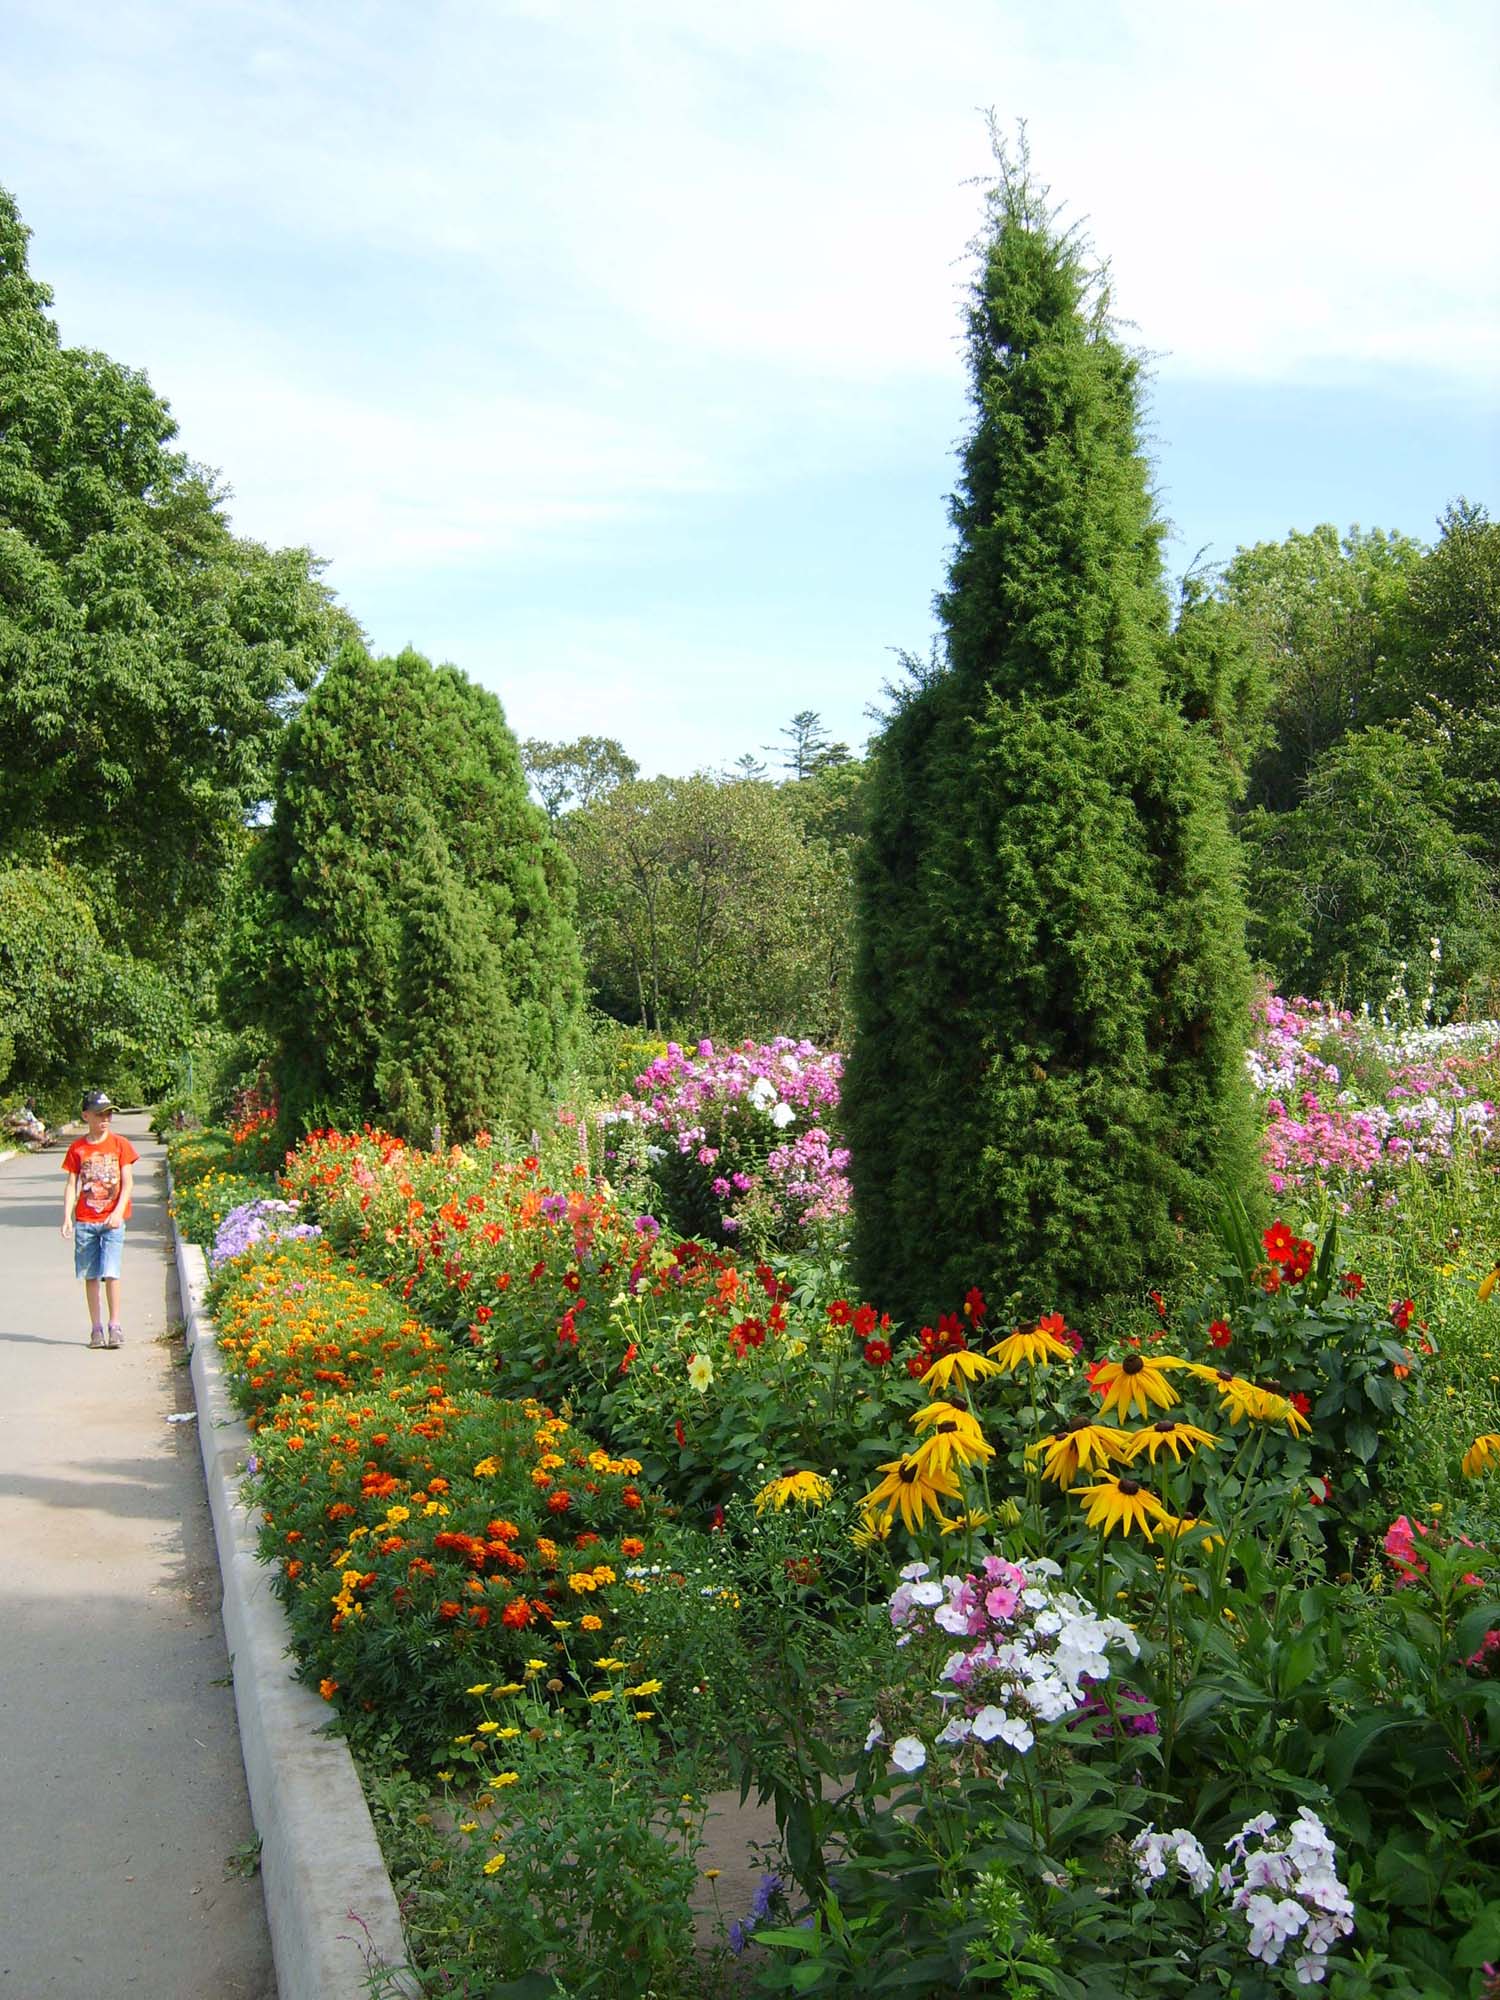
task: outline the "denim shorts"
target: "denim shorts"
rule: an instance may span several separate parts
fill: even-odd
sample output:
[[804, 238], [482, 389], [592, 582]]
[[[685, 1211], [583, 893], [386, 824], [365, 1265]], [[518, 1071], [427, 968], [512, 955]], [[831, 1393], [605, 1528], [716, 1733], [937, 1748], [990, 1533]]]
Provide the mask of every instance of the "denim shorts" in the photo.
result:
[[74, 1244], [75, 1277], [83, 1280], [116, 1279], [120, 1277], [125, 1228], [111, 1228], [103, 1223], [75, 1223], [73, 1240]]

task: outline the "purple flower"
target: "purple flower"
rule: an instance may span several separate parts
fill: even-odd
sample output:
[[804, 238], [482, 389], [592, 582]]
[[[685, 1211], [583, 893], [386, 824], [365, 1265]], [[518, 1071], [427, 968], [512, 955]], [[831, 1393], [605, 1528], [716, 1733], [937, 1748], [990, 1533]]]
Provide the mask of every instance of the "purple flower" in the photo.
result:
[[762, 1922], [768, 1916], [772, 1902], [782, 1889], [783, 1883], [779, 1873], [764, 1873], [753, 1895], [750, 1914], [754, 1922]]
[[648, 1241], [654, 1240], [661, 1233], [661, 1224], [654, 1216], [647, 1214], [636, 1216], [634, 1223], [635, 1231]]

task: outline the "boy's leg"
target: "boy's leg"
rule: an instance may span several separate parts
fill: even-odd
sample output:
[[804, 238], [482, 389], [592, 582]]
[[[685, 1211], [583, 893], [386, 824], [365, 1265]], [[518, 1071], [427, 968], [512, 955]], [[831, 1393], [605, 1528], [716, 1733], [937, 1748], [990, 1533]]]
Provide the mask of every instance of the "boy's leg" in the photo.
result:
[[85, 1290], [90, 1319], [92, 1333], [97, 1335], [102, 1332], [103, 1324], [100, 1312], [100, 1280], [96, 1278], [85, 1279]]
[[123, 1229], [105, 1231], [102, 1240], [101, 1274], [103, 1278], [109, 1314], [109, 1324], [105, 1343], [107, 1347], [117, 1348], [124, 1344], [120, 1321], [120, 1293], [124, 1233]]

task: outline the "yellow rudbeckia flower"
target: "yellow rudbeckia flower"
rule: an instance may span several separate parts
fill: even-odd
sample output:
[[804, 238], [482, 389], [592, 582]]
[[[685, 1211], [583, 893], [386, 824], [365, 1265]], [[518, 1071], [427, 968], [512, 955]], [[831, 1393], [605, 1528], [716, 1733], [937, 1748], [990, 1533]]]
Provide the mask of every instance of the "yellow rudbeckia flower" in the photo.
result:
[[956, 1377], [964, 1381], [976, 1382], [1001, 1373], [996, 1363], [968, 1349], [955, 1349], [939, 1357], [921, 1377], [922, 1386], [931, 1392], [948, 1389]]
[[898, 1510], [904, 1525], [914, 1533], [919, 1527], [929, 1509], [940, 1524], [946, 1520], [939, 1505], [940, 1499], [957, 1500], [962, 1496], [953, 1474], [923, 1469], [914, 1456], [904, 1456], [877, 1468], [887, 1476], [863, 1499], [866, 1510], [881, 1510], [889, 1520]]
[[1166, 1371], [1186, 1365], [1179, 1359], [1153, 1356], [1149, 1358], [1133, 1353], [1118, 1361], [1105, 1361], [1089, 1371], [1092, 1385], [1101, 1396], [1100, 1415], [1107, 1415], [1113, 1409], [1124, 1422], [1137, 1407], [1142, 1417], [1149, 1417], [1153, 1406], [1164, 1409], [1178, 1402], [1178, 1395], [1166, 1379]]
[[1461, 1468], [1465, 1478], [1476, 1478], [1494, 1466], [1500, 1466], [1500, 1433], [1487, 1433], [1477, 1437], [1462, 1459]]
[[802, 1469], [771, 1479], [755, 1494], [754, 1505], [758, 1515], [771, 1508], [781, 1512], [793, 1499], [803, 1505], [820, 1507], [830, 1498], [833, 1488], [828, 1479], [810, 1470]]
[[1123, 1460], [1127, 1455], [1127, 1433], [1081, 1419], [1063, 1430], [1041, 1438], [1025, 1449], [1027, 1459], [1043, 1458], [1042, 1477], [1066, 1489], [1071, 1486], [1079, 1470], [1103, 1469], [1109, 1462]]
[[1159, 1449], [1169, 1450], [1175, 1462], [1180, 1463], [1184, 1452], [1190, 1457], [1200, 1447], [1217, 1448], [1218, 1439], [1189, 1422], [1163, 1418], [1150, 1427], [1132, 1434], [1129, 1438], [1125, 1455], [1132, 1463], [1142, 1455], [1148, 1455], [1154, 1466]]
[[987, 1351], [1003, 1372], [1011, 1372], [1022, 1365], [1047, 1367], [1055, 1360], [1069, 1365], [1075, 1358], [1073, 1349], [1051, 1332], [1039, 1324], [1029, 1329], [1017, 1329]]
[[1177, 1520], [1149, 1490], [1130, 1477], [1107, 1475], [1094, 1486], [1076, 1489], [1077, 1496], [1085, 1506], [1087, 1526], [1102, 1527], [1105, 1538], [1118, 1526], [1126, 1536], [1137, 1527], [1149, 1542], [1159, 1527], [1174, 1528]]

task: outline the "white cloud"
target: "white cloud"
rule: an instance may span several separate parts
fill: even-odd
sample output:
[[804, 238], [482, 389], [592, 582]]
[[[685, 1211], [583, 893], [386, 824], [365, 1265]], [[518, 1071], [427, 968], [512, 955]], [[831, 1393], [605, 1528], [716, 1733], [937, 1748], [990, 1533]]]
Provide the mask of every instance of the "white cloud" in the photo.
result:
[[15, 0], [0, 105], [23, 211], [67, 212], [77, 264], [58, 268], [48, 236], [36, 245], [37, 269], [57, 278], [65, 333], [122, 354], [120, 316], [182, 418], [189, 447], [230, 470], [244, 527], [277, 541], [307, 540], [336, 559], [335, 581], [365, 569], [469, 566], [667, 506], [877, 463], [904, 398], [957, 382], [962, 252], [980, 217], [971, 177], [989, 168], [980, 105], [1029, 120], [1036, 166], [1112, 260], [1120, 309], [1174, 373], [1224, 381], [1317, 381], [1398, 368], [1469, 394], [1500, 376], [1500, 280], [1492, 215], [1496, 18], [1487, 0], [1066, 0], [1045, 11], [1016, 0], [767, 0], [736, 10], [692, 0], [329, 0], [315, 8], [268, 0], [187, 9], [168, 0]]

